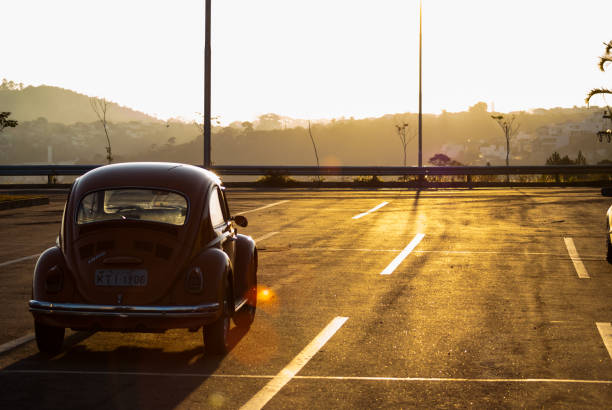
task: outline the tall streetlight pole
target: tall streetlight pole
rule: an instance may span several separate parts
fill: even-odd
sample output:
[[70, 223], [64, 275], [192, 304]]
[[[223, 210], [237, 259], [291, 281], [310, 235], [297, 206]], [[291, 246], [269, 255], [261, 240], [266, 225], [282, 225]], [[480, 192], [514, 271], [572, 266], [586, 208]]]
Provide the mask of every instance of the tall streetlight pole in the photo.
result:
[[203, 129], [204, 145], [204, 168], [210, 169], [211, 163], [211, 44], [210, 40], [211, 34], [211, 0], [206, 0], [205, 5], [205, 54], [204, 69], [205, 73], [204, 84], [204, 125]]
[[422, 77], [422, 13], [422, 0], [420, 0], [419, 7], [419, 103], [418, 126], [418, 166], [422, 168]]

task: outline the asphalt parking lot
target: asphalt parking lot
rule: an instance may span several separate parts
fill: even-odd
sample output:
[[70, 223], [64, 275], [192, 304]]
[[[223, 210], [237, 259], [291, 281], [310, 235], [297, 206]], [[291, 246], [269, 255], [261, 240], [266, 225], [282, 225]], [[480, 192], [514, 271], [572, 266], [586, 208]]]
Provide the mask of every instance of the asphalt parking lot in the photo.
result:
[[605, 259], [605, 213], [611, 202], [595, 189], [571, 188], [517, 189], [429, 190], [264, 190], [236, 189], [229, 192], [230, 209], [249, 218], [249, 226], [241, 231], [256, 239], [259, 250], [259, 301], [255, 322], [246, 334], [232, 328], [233, 350], [225, 357], [204, 355], [201, 333], [179, 330], [158, 334], [68, 332], [63, 353], [50, 359], [39, 354], [32, 339], [33, 325], [27, 306], [36, 255], [55, 242], [61, 218], [63, 195], [52, 195], [50, 205], [0, 211], [0, 297], [5, 308], [0, 311], [0, 408], [261, 408], [465, 408], [607, 408], [612, 400], [612, 267]]

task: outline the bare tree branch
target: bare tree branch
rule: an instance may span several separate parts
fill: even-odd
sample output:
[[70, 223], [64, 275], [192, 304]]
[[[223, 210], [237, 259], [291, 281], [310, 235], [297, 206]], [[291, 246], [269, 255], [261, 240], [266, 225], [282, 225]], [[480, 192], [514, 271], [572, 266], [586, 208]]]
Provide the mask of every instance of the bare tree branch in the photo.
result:
[[107, 153], [107, 160], [109, 164], [112, 163], [113, 157], [112, 158], [111, 144], [108, 132], [107, 123], [107, 116], [108, 104], [105, 99], [99, 99], [95, 97], [91, 97], [89, 101], [90, 101], [90, 105], [101, 123], [102, 123], [106, 137], [107, 141], [107, 145], [106, 149]]
[[520, 128], [520, 124], [515, 124], [516, 118], [514, 115], [509, 118], [506, 118], [502, 115], [491, 115], [491, 118], [495, 120], [498, 124], [504, 133], [506, 141], [506, 166], [509, 166], [509, 162], [510, 142], [512, 138], [517, 134]]
[[403, 149], [403, 166], [406, 167], [406, 154], [407, 146], [412, 139], [416, 136], [416, 130], [412, 129], [407, 121], [403, 121], [402, 123], [398, 125], [396, 123], [395, 127]]
[[[320, 166], [318, 154], [314, 138], [311, 131], [311, 123], [309, 119], [308, 124], [308, 130], [309, 134], [313, 147], [317, 163], [317, 167], [320, 168]], [[321, 181], [320, 177], [319, 175], [319, 181]]]

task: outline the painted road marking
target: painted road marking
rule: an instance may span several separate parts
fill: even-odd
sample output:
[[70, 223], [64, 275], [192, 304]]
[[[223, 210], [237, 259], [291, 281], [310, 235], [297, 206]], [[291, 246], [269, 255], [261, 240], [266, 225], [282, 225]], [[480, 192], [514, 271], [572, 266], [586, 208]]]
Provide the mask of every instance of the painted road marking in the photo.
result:
[[390, 202], [384, 201], [366, 212], [353, 216], [352, 219], [358, 219], [371, 213], [387, 205]]
[[[295, 375], [292, 379], [307, 380], [338, 380], [367, 381], [382, 381], [386, 382], [390, 381], [407, 382], [449, 382], [472, 383], [565, 383], [588, 384], [599, 384], [612, 385], [612, 380], [572, 379], [519, 378], [514, 379], [508, 378], [438, 378], [412, 377], [342, 376], [303, 376]], [[0, 374], [48, 375], [104, 376], [159, 377], [183, 377], [231, 379], [273, 379], [277, 376], [269, 375], [250, 375], [228, 374], [190, 373], [137, 372], [105, 371], [81, 371], [59, 370], [0, 370]]]
[[260, 242], [273, 236], [279, 233], [280, 232], [271, 232], [269, 233], [264, 235], [258, 238], [254, 239], [255, 243]]
[[0, 267], [6, 266], [12, 264], [36, 258], [41, 254], [34, 254], [36, 255], [32, 255], [20, 258], [5, 262], [1, 263], [0, 262]]
[[[487, 254], [496, 255], [500, 254], [505, 255], [515, 255], [520, 256], [537, 255], [552, 256], [559, 257], [563, 259], [569, 259], [566, 253], [562, 254], [543, 252], [519, 252], [497, 251], [473, 251], [469, 250], [465, 251], [445, 250], [414, 250], [413, 253], [433, 253], [456, 254]], [[372, 252], [398, 252], [402, 249], [383, 249], [361, 248], [347, 248], [325, 247], [302, 247], [292, 246], [289, 250], [302, 251], [306, 250], [319, 251], [340, 251], [344, 252], [349, 251]], [[605, 258], [598, 255], [588, 255], [588, 257], [581, 256], [581, 260], [589, 260], [598, 261], [605, 260]]]
[[573, 239], [568, 237], [564, 237], [564, 241], [570, 257], [573, 263], [579, 278], [590, 278], [590, 277], [576, 249]]
[[260, 409], [293, 378], [342, 326], [348, 319], [348, 317], [335, 317], [284, 369], [283, 369], [246, 403], [240, 409]]
[[550, 379], [528, 378], [505, 379], [503, 378], [498, 379], [490, 378], [436, 378], [414, 377], [371, 377], [349, 376], [345, 377], [341, 376], [295, 376], [295, 379], [306, 380], [310, 379], [321, 380], [343, 380], [366, 381], [394, 381], [417, 382], [458, 382], [481, 383], [574, 383], [597, 384], [612, 384], [612, 380], [599, 380], [577, 379]]
[[598, 322], [596, 325], [605, 345], [610, 356], [612, 359], [612, 327], [611, 323]]
[[22, 345], [34, 340], [35, 336], [34, 334], [30, 334], [23, 336], [12, 341], [0, 345], [0, 354], [4, 353]]
[[390, 275], [399, 265], [414, 249], [421, 241], [426, 234], [418, 233], [413, 239], [396, 257], [380, 274], [383, 275]]
[[242, 215], [253, 212], [276, 206], [290, 201], [288, 200], [284, 200], [282, 201], [281, 201], [270, 204], [257, 208], [250, 210], [245, 211], [237, 213], [236, 215]]

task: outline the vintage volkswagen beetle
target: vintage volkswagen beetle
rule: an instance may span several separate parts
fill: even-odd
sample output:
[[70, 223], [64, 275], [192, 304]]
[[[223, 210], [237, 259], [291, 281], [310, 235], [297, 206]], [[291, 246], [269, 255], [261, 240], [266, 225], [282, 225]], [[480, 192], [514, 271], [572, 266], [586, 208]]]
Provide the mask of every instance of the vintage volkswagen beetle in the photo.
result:
[[257, 249], [252, 238], [237, 233], [236, 225], [244, 227], [248, 224], [244, 216], [231, 217], [220, 179], [213, 173], [191, 165], [164, 163], [124, 163], [99, 167], [76, 179], [67, 199], [57, 244], [41, 254], [34, 271], [32, 293], [29, 308], [34, 317], [36, 340], [40, 351], [52, 354], [61, 351], [65, 329], [152, 332], [161, 332], [173, 328], [185, 328], [195, 331], [202, 327], [205, 348], [208, 353], [222, 354], [227, 352], [230, 317], [239, 327], [249, 327], [254, 318], [257, 299]]

